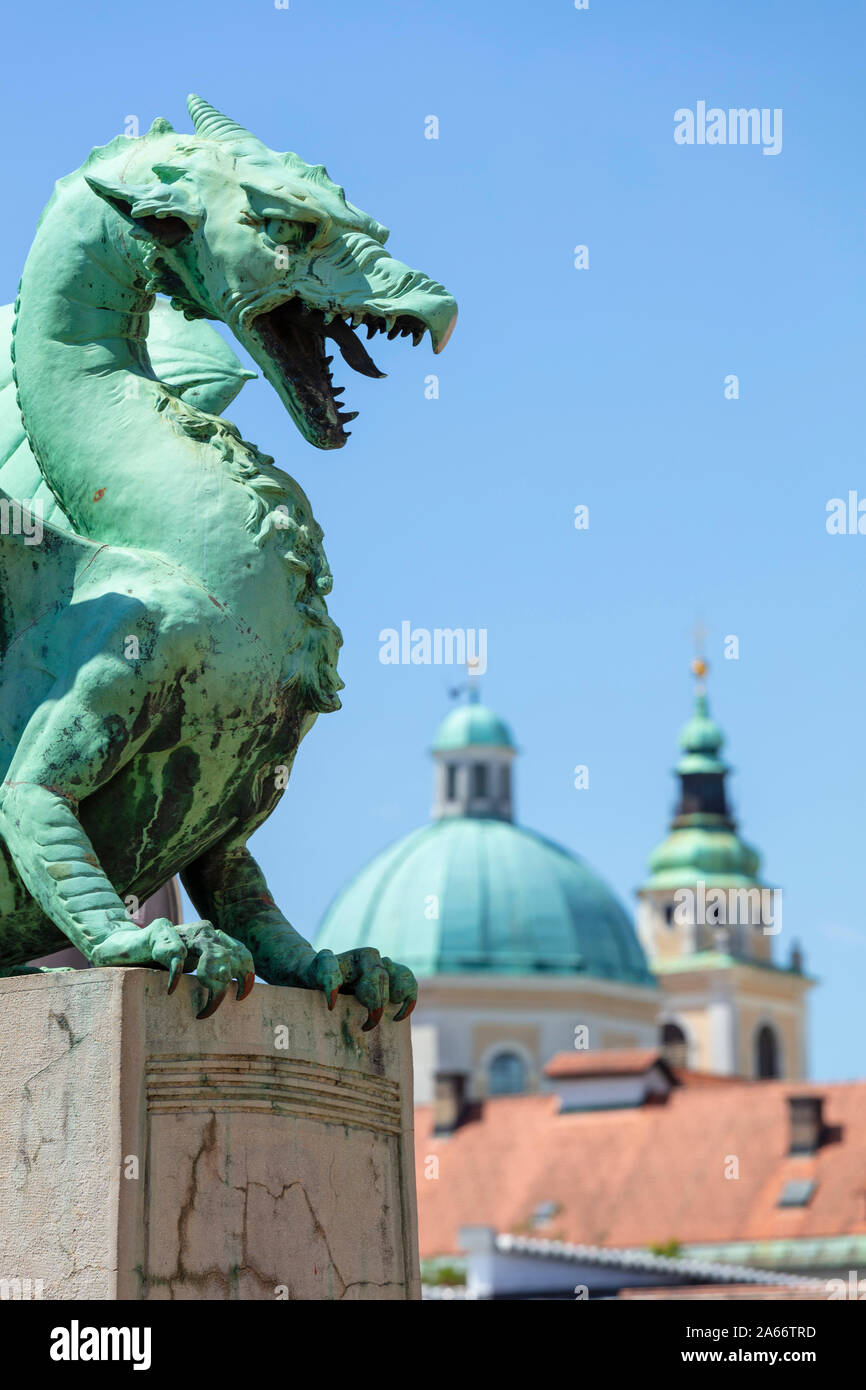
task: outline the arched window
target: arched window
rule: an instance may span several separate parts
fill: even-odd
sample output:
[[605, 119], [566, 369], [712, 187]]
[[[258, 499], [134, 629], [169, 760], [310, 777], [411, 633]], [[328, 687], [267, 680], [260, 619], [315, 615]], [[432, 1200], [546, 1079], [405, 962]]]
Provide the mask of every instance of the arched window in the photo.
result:
[[519, 1094], [525, 1092], [527, 1085], [527, 1068], [523, 1057], [514, 1052], [503, 1051], [494, 1055], [489, 1065], [489, 1093], [493, 1096]]
[[666, 1060], [671, 1066], [682, 1067], [687, 1066], [688, 1048], [686, 1035], [680, 1026], [672, 1022], [665, 1022], [661, 1029], [661, 1045]]
[[755, 1075], [760, 1079], [771, 1079], [780, 1077], [779, 1046], [775, 1030], [767, 1024], [761, 1026], [757, 1033], [755, 1045]]

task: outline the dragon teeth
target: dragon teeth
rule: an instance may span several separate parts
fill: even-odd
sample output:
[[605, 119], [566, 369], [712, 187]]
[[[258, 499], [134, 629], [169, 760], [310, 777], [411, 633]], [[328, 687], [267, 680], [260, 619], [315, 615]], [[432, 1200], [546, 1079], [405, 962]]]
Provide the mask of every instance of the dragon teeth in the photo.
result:
[[[427, 329], [422, 323], [416, 326], [399, 322], [400, 316], [384, 316], [359, 312], [356, 311], [347, 316], [343, 316], [344, 320], [351, 329], [356, 330], [366, 327], [368, 341], [378, 333], [384, 333], [391, 341], [398, 336], [411, 337], [414, 347], [420, 344]], [[325, 322], [329, 323], [340, 314], [325, 314]]]

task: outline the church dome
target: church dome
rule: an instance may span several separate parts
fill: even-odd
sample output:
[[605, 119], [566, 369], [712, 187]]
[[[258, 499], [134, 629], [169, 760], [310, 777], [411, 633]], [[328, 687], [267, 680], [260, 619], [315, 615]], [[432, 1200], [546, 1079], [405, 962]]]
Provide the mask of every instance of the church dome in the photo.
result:
[[473, 972], [523, 976], [535, 973], [583, 974], [641, 986], [655, 984], [629, 916], [611, 890], [582, 860], [554, 842], [512, 823], [510, 777], [514, 746], [508, 727], [494, 713], [472, 699], [452, 711], [440, 726], [433, 749], [437, 770], [437, 797], [434, 822], [413, 832], [378, 855], [340, 893], [324, 917], [315, 945], [336, 951], [373, 944], [382, 954], [408, 965], [419, 976]]
[[435, 752], [440, 752], [478, 746], [515, 747], [508, 727], [493, 711], [477, 702], [471, 702], [454, 708], [440, 724], [433, 746]]
[[468, 971], [510, 974], [583, 972], [611, 980], [651, 986], [653, 980], [629, 917], [609, 888], [590, 868], [564, 848], [534, 833], [501, 820], [451, 817], [414, 831], [380, 854], [342, 891], [325, 916], [315, 945], [339, 951], [358, 945], [375, 945], [382, 953], [409, 966], [420, 976]]

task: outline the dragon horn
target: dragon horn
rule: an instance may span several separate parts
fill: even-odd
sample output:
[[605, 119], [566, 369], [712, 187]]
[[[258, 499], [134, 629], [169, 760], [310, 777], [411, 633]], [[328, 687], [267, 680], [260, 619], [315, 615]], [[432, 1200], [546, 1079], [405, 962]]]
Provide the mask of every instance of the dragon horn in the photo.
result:
[[196, 134], [205, 138], [236, 144], [252, 144], [261, 149], [261, 142], [246, 129], [233, 121], [197, 95], [191, 93], [187, 99], [187, 107], [193, 122]]

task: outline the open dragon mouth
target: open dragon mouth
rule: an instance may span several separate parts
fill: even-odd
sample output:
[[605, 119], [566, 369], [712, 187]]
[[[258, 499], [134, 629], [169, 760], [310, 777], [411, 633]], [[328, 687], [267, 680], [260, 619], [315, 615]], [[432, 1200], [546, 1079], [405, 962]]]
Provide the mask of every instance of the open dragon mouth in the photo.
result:
[[385, 317], [372, 312], [358, 311], [344, 317], [306, 308], [298, 298], [292, 298], [273, 309], [258, 315], [250, 326], [250, 332], [260, 345], [266, 359], [261, 365], [281, 395], [305, 437], [320, 448], [336, 448], [344, 445], [351, 432], [344, 427], [357, 416], [358, 411], [344, 411], [340, 400], [344, 387], [334, 387], [330, 367], [334, 357], [326, 353], [326, 340], [331, 339], [345, 362], [360, 374], [374, 378], [386, 376], [376, 365], [354, 329], [366, 326], [368, 340], [381, 331], [389, 337], [410, 336], [418, 346], [428, 326], [422, 319], [408, 314]]

